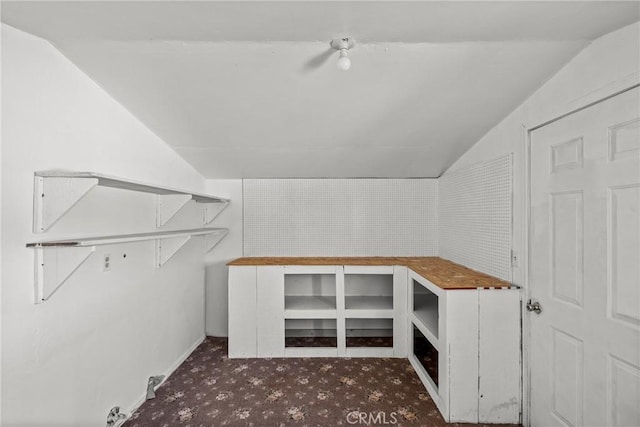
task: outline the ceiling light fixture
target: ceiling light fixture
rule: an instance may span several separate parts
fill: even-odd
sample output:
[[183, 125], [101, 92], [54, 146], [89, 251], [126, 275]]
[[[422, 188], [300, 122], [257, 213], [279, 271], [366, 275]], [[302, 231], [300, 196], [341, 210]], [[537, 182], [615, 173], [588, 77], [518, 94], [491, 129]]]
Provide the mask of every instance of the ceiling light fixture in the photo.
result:
[[351, 66], [351, 61], [348, 55], [347, 51], [355, 46], [355, 41], [349, 38], [342, 38], [340, 39], [333, 39], [330, 43], [331, 47], [339, 52], [339, 58], [337, 64], [338, 69], [345, 71], [349, 70]]

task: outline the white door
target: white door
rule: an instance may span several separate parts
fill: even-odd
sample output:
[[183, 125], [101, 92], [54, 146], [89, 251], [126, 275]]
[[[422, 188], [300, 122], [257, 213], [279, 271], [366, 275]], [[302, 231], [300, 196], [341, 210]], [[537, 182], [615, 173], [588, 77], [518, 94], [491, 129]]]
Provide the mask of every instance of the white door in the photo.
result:
[[532, 426], [640, 426], [640, 115], [640, 90], [635, 88], [531, 132], [531, 213], [530, 236], [530, 296], [541, 304], [541, 313], [530, 312], [530, 370], [531, 381], [530, 410]]

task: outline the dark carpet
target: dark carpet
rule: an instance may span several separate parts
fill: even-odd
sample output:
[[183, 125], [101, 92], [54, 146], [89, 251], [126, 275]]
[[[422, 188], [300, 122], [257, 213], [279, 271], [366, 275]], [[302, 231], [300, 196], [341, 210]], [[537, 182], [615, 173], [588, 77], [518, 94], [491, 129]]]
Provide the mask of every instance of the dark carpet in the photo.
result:
[[438, 410], [407, 360], [390, 358], [318, 358], [228, 359], [226, 339], [208, 337], [155, 393], [157, 397], [144, 403], [123, 426], [128, 427], [152, 427], [283, 426], [321, 426], [325, 427], [356, 425], [439, 426], [465, 426], [470, 424], [448, 424], [444, 422]]

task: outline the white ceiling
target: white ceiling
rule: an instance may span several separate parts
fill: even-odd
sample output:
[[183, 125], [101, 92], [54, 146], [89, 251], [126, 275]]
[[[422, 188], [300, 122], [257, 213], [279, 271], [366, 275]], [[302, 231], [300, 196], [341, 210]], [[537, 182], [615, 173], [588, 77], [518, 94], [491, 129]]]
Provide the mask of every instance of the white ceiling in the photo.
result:
[[[67, 56], [208, 178], [276, 177], [437, 177], [456, 159], [593, 39], [640, 19], [638, 2], [236, 2], [46, 2], [2, 2], [3, 22], [50, 40]], [[327, 48], [330, 38], [349, 35], [358, 41], [351, 54], [353, 68], [347, 73], [335, 69], [336, 54]]]

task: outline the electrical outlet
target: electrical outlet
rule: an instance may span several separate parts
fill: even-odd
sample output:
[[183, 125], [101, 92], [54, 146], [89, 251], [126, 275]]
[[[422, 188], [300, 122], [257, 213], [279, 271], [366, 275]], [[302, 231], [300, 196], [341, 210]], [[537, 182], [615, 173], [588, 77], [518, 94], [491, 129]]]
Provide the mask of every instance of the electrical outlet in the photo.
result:
[[517, 251], [513, 250], [511, 252], [511, 265], [514, 267], [518, 267], [519, 265], [519, 255]]
[[105, 254], [103, 257], [103, 272], [105, 272], [110, 271], [111, 267], [111, 257], [109, 254]]

